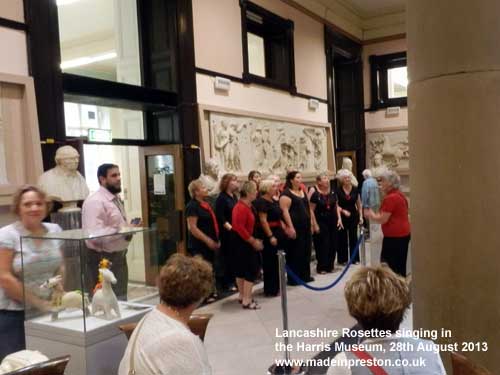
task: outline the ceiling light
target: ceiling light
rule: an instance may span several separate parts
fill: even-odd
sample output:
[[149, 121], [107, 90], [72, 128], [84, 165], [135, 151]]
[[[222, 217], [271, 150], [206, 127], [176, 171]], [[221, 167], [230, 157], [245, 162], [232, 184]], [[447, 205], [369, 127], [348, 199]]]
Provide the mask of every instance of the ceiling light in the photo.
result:
[[79, 0], [56, 0], [57, 6], [62, 6], [71, 4], [81, 1]]
[[115, 59], [117, 57], [117, 53], [115, 51], [112, 51], [101, 54], [92, 56], [88, 56], [74, 59], [61, 62], [61, 68], [62, 70], [74, 68], [91, 64], [98, 62]]

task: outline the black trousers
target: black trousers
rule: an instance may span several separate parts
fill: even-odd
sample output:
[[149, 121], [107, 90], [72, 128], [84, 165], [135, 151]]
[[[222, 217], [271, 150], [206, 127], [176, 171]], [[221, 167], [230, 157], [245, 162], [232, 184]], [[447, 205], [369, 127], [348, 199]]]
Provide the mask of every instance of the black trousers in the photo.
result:
[[112, 288], [118, 300], [127, 300], [128, 276], [127, 250], [110, 253], [106, 252], [98, 252], [87, 248], [85, 255], [86, 256], [87, 278], [84, 282], [89, 293], [91, 295], [98, 280], [99, 268], [99, 262], [104, 258], [108, 259], [112, 264], [110, 268], [117, 280], [116, 284], [112, 285]]
[[322, 221], [318, 220], [318, 224], [320, 228], [320, 234], [313, 234], [313, 239], [317, 262], [317, 272], [331, 272], [334, 268], [334, 263], [337, 251], [337, 229], [335, 224], [327, 221]]
[[407, 275], [406, 269], [408, 250], [408, 248], [411, 237], [410, 235], [403, 237], [384, 237], [383, 239], [381, 255], [381, 263], [385, 263], [396, 273], [404, 277]]
[[[340, 230], [338, 233], [338, 258], [337, 256], [338, 263], [347, 263], [351, 256], [354, 250], [358, 239], [357, 232], [357, 225], [345, 225], [344, 229]], [[356, 257], [355, 256], [354, 262], [360, 262], [359, 251]]]
[[265, 238], [264, 241], [264, 249], [262, 254], [263, 268], [264, 294], [270, 296], [277, 295], [279, 291], [279, 272], [278, 257], [277, 253], [278, 249], [278, 246], [273, 246], [269, 243], [269, 239]]
[[0, 361], [4, 360], [4, 357], [12, 353], [26, 349], [24, 323], [24, 311], [4, 310], [0, 310]]
[[[311, 230], [309, 226], [306, 226], [301, 228], [296, 227], [296, 239], [288, 239], [285, 246], [286, 254], [286, 260], [287, 264], [297, 276], [305, 282], [309, 281], [311, 277], [310, 272], [311, 250], [312, 245]], [[288, 282], [290, 285], [294, 285], [293, 279], [288, 278]]]

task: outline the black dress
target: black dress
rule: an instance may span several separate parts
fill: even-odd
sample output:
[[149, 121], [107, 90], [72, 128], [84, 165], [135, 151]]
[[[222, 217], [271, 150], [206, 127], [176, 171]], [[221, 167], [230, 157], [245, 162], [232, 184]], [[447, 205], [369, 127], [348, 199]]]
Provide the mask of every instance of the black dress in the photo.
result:
[[[311, 248], [311, 227], [309, 205], [308, 199], [306, 193], [302, 198], [292, 193], [288, 187], [281, 195], [291, 198], [291, 205], [289, 209], [289, 213], [296, 232], [296, 239], [287, 238], [285, 246], [287, 264], [299, 278], [306, 282], [311, 281], [310, 270]], [[291, 286], [296, 284], [289, 277], [288, 282]]]
[[317, 261], [317, 272], [332, 272], [334, 268], [334, 264], [337, 247], [337, 194], [333, 191], [323, 195], [316, 188], [309, 201], [316, 205], [314, 211], [317, 223], [320, 229], [319, 233], [313, 235], [315, 250]]
[[[350, 258], [358, 240], [357, 229], [360, 219], [358, 210], [356, 207], [356, 203], [358, 202], [359, 190], [353, 186], [351, 191], [348, 195], [341, 186], [337, 191], [338, 197], [338, 203], [341, 208], [350, 212], [352, 214], [348, 217], [341, 215], [344, 229], [338, 232], [338, 263], [346, 263]], [[354, 261], [355, 262], [359, 262], [359, 251]]]
[[269, 201], [261, 197], [255, 200], [254, 204], [257, 214], [262, 213], [267, 213], [267, 221], [270, 227], [273, 236], [277, 239], [278, 243], [277, 246], [273, 246], [270, 242], [270, 238], [267, 237], [262, 228], [259, 218], [258, 219], [257, 231], [256, 236], [263, 240], [264, 248], [262, 255], [263, 265], [264, 294], [268, 296], [276, 296], [279, 292], [279, 271], [277, 251], [283, 249], [285, 237], [281, 224], [282, 212], [278, 201], [273, 200]]
[[220, 232], [221, 247], [217, 258], [218, 260], [218, 266], [216, 272], [216, 276], [223, 285], [224, 286], [234, 283], [234, 266], [235, 262], [234, 249], [234, 234], [230, 229], [229, 231], [224, 227], [224, 223], [232, 223], [232, 211], [238, 200], [235, 196], [231, 196], [225, 192], [221, 192], [218, 196], [215, 203], [215, 210]]
[[[186, 204], [186, 218], [191, 217], [197, 217], [197, 227], [206, 235], [215, 241], [219, 241], [216, 231], [215, 224], [209, 210], [202, 208], [200, 204], [197, 200], [193, 199]], [[209, 248], [206, 244], [195, 237], [188, 230], [188, 242], [187, 246], [188, 252], [192, 255], [201, 255], [204, 259], [213, 264], [214, 258], [214, 251]]]

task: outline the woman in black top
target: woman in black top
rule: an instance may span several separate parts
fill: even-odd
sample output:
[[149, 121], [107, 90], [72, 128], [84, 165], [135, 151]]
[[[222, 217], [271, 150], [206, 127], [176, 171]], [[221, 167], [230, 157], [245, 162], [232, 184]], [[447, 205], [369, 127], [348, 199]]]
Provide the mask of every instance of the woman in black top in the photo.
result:
[[[308, 282], [315, 280], [310, 276], [311, 240], [311, 218], [308, 197], [301, 188], [302, 180], [301, 174], [297, 171], [292, 171], [287, 174], [285, 189], [280, 198], [280, 206], [283, 212], [283, 218], [286, 224], [285, 232], [288, 238], [285, 247], [287, 264], [303, 281]], [[292, 285], [296, 285], [290, 278], [287, 284]]]
[[277, 254], [278, 248], [283, 246], [285, 237], [283, 229], [282, 216], [282, 211], [279, 205], [279, 201], [274, 198], [279, 190], [279, 183], [272, 180], [265, 180], [261, 182], [259, 190], [260, 197], [254, 201], [254, 206], [257, 212], [259, 224], [257, 227], [257, 237], [263, 240], [264, 246], [263, 255], [263, 266], [264, 294], [271, 297], [279, 295], [279, 281], [278, 258]]
[[239, 184], [236, 175], [229, 173], [222, 176], [219, 188], [220, 193], [216, 200], [215, 207], [216, 215], [220, 231], [220, 235], [221, 247], [218, 259], [220, 264], [219, 270], [220, 274], [216, 275], [218, 280], [222, 285], [222, 287], [230, 287], [233, 291], [237, 291], [234, 285], [235, 280], [234, 276], [235, 252], [233, 247], [234, 239], [234, 234], [232, 231], [232, 212], [234, 207], [238, 200], [236, 194], [239, 188]]
[[[186, 212], [188, 235], [188, 252], [192, 255], [201, 255], [207, 261], [213, 265], [215, 257], [215, 252], [219, 250], [220, 246], [219, 235], [219, 226], [214, 212], [209, 203], [205, 201], [208, 195], [207, 189], [201, 181], [198, 179], [193, 181], [189, 184], [188, 189], [191, 199], [186, 206]], [[213, 302], [216, 297], [215, 284], [212, 295], [206, 302]]]
[[310, 189], [310, 204], [313, 215], [313, 224], [314, 232], [313, 239], [317, 262], [317, 273], [322, 274], [333, 271], [336, 252], [337, 250], [337, 228], [341, 226], [340, 213], [340, 208], [337, 203], [337, 194], [330, 187], [330, 181], [329, 177], [325, 172], [316, 177], [316, 185]]
[[[357, 188], [352, 185], [351, 180], [351, 176], [349, 172], [339, 173], [340, 185], [337, 193], [338, 195], [338, 204], [340, 208], [343, 229], [339, 231], [339, 237], [338, 260], [339, 264], [345, 265], [351, 256], [358, 240], [357, 231], [357, 227], [363, 223], [362, 212], [362, 206], [359, 192]], [[359, 251], [354, 261], [354, 263], [359, 263]], [[350, 249], [350, 253], [348, 252], [348, 248]]]

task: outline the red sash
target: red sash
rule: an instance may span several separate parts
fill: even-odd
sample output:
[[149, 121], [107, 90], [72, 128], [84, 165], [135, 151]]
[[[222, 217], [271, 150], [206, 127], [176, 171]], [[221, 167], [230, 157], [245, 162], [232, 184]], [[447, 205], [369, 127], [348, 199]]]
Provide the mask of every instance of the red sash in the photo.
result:
[[281, 221], [269, 221], [268, 224], [270, 228], [281, 227]]
[[199, 202], [201, 208], [209, 212], [210, 215], [214, 226], [217, 239], [219, 238], [219, 228], [215, 213], [208, 202], [202, 201], [203, 202]]
[[[359, 359], [367, 361], [372, 360], [373, 360], [373, 358], [370, 354], [365, 351], [359, 350], [352, 350], [351, 352]], [[388, 375], [388, 374], [383, 368], [378, 366], [374, 364], [371, 365], [373, 366], [367, 366], [370, 371], [375, 375]]]

